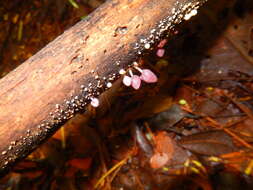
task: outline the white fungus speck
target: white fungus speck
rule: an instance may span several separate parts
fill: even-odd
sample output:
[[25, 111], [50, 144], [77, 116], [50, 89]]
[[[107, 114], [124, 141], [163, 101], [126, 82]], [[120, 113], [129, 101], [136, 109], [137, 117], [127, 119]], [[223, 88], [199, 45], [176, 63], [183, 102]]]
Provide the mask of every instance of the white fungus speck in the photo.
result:
[[123, 75], [124, 74], [127, 72], [123, 69], [120, 69], [119, 72], [119, 74]]
[[197, 15], [197, 10], [196, 9], [192, 9], [194, 10], [190, 10], [192, 11], [184, 16], [184, 20], [188, 20], [193, 16]]
[[100, 106], [99, 105], [99, 100], [96, 98], [91, 98], [91, 106], [96, 107]]
[[144, 49], [148, 49], [152, 46], [148, 43], [145, 43], [144, 47], [146, 48]]
[[112, 87], [112, 83], [110, 82], [109, 82], [106, 84], [107, 88], [111, 88]]
[[134, 62], [133, 63], [134, 66], [138, 66], [138, 64], [136, 61]]

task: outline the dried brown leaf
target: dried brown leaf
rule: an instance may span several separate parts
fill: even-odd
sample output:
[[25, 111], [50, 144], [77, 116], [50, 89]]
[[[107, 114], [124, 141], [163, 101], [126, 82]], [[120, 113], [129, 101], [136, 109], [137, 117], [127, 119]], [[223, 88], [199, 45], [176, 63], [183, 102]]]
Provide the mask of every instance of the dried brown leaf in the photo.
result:
[[222, 131], [208, 131], [210, 132], [205, 132], [192, 135], [184, 137], [179, 141], [182, 147], [196, 153], [200, 154], [217, 156], [223, 154], [229, 153], [230, 152], [234, 152], [236, 149], [233, 144], [232, 139], [229, 135]]

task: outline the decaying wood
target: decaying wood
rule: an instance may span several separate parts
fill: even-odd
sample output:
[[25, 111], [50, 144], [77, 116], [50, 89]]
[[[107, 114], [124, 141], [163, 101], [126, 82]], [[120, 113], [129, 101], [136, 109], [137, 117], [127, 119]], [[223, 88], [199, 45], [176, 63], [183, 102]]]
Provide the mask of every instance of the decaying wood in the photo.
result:
[[184, 0], [180, 1], [172, 0], [137, 0], [133, 1], [125, 0], [109, 0], [98, 9], [85, 20], [80, 22], [65, 32], [35, 55], [29, 59], [16, 69], [0, 80], [0, 167], [2, 172], [16, 161], [24, 157], [51, 135], [64, 123], [78, 112], [83, 111], [93, 97], [97, 97], [110, 86], [112, 82], [118, 78], [120, 69], [129, 67], [144, 51], [148, 51], [155, 43], [159, 41], [164, 33], [172, 30], [174, 26], [194, 15], [196, 11], [206, 0]]

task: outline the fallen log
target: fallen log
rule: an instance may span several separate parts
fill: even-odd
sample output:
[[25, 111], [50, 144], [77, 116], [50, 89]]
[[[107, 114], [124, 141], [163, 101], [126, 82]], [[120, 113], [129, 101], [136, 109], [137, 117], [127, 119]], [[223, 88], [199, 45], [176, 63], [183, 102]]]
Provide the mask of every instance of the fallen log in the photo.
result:
[[173, 28], [184, 20], [188, 20], [192, 16], [196, 15], [199, 7], [204, 4], [207, 0], [183, 0], [179, 1], [175, 0], [138, 0], [134, 1], [124, 0], [109, 0], [94, 12], [85, 20], [78, 23], [53, 41], [36, 54], [26, 61], [16, 69], [0, 80], [0, 143], [0, 168], [2, 173], [17, 161], [26, 156], [40, 144], [49, 137], [63, 124], [77, 113], [85, 110], [92, 100], [97, 100], [97, 98], [102, 92], [111, 87], [112, 83], [120, 77], [121, 72], [128, 68], [145, 52], [150, 50], [164, 36], [165, 32], [173, 31]]

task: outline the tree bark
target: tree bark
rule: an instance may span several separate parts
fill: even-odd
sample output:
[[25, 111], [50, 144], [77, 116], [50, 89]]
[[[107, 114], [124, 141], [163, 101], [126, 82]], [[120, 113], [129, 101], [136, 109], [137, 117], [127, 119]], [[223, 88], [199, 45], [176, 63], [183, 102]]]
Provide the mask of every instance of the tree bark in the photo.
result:
[[94, 12], [85, 20], [78, 23], [53, 41], [36, 54], [26, 61], [16, 69], [0, 80], [0, 168], [3, 173], [14, 163], [18, 160], [26, 156], [47, 138], [51, 136], [57, 129], [69, 119], [73, 117], [77, 112], [84, 111], [92, 98], [97, 97], [110, 86], [120, 76], [119, 71], [131, 67], [132, 63], [137, 60], [141, 56], [143, 52], [148, 52], [161, 38], [165, 32], [172, 31], [175, 26], [195, 14], [197, 9], [208, 0], [137, 0], [133, 1], [125, 0], [109, 0]]

